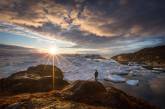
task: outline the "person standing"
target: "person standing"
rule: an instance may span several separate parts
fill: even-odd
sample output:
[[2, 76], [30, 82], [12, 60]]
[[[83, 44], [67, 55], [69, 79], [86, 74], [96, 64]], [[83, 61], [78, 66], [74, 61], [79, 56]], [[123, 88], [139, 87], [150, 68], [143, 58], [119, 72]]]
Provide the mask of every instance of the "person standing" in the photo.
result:
[[94, 74], [95, 78], [96, 82], [98, 78], [98, 71], [96, 69]]

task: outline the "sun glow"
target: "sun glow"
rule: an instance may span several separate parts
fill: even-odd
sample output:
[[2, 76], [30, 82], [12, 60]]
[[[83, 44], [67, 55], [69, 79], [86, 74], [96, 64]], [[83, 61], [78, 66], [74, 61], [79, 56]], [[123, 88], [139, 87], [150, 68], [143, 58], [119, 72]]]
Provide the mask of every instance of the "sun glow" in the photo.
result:
[[59, 54], [59, 49], [56, 47], [52, 47], [48, 49], [48, 53], [52, 55]]
[[52, 89], [54, 89], [55, 83], [55, 71], [54, 73], [55, 69], [54, 70], [55, 62], [55, 58], [57, 58], [56, 54], [59, 54], [59, 49], [57, 47], [53, 46], [54, 47], [50, 47], [48, 50], [48, 52], [51, 56], [52, 54], [52, 62], [53, 66], [52, 70], [53, 68], [52, 75]]

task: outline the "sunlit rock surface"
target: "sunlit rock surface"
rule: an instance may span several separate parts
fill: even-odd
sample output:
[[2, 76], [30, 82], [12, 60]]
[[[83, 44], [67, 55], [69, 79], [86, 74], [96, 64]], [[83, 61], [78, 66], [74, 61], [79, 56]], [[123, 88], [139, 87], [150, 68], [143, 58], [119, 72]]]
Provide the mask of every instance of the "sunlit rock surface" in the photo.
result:
[[81, 99], [89, 99], [87, 98], [92, 96], [95, 97], [100, 95], [101, 94], [106, 92], [106, 90], [104, 86], [100, 83], [96, 81], [83, 81], [77, 80], [79, 81], [76, 81], [72, 84], [62, 90], [62, 92], [66, 94], [69, 98], [75, 99], [75, 100], [79, 99], [83, 100]]
[[134, 98], [135, 97], [130, 96], [123, 92], [113, 87], [110, 87], [107, 89], [100, 83], [96, 81], [77, 81], [73, 83], [64, 88], [63, 90], [46, 92], [42, 93], [21, 94], [13, 96], [7, 97], [1, 97], [0, 100], [0, 108], [11, 109], [17, 108], [34, 109], [52, 108], [59, 109], [108, 109], [136, 109], [158, 109], [154, 106], [153, 106], [142, 100]]

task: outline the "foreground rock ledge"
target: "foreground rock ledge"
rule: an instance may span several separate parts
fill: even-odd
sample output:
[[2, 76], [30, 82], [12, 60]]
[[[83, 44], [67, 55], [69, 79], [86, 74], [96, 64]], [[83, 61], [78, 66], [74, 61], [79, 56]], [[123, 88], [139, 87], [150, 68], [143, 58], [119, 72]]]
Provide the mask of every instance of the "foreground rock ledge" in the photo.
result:
[[46, 108], [51, 109], [49, 108], [56, 109], [90, 109], [118, 109], [157, 109], [157, 108], [143, 101], [130, 96], [119, 90], [112, 87], [110, 89], [106, 90], [104, 86], [100, 83], [95, 81], [77, 81], [70, 85], [69, 85], [62, 90], [38, 93], [34, 93], [30, 94], [26, 93], [27, 94], [21, 94], [13, 96], [0, 98], [0, 108], [9, 109], [14, 109], [12, 108], [20, 109], [24, 108], [25, 109], [39, 109]]
[[151, 105], [147, 103], [142, 100], [140, 100], [128, 95], [125, 93], [117, 89], [112, 87], [107, 90], [105, 88], [102, 84], [96, 81], [77, 81], [72, 84], [68, 86], [62, 90], [62, 93], [65, 99], [69, 100], [78, 101], [76, 102], [81, 102], [92, 105], [98, 106], [102, 106], [111, 107], [117, 109], [156, 109], [156, 107], [152, 106]]

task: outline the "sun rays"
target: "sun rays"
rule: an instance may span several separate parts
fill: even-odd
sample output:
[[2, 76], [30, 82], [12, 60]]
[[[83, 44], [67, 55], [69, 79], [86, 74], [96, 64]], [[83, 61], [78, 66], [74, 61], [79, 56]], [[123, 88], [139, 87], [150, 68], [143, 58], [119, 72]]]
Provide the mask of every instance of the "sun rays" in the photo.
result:
[[51, 47], [47, 49], [45, 53], [44, 51], [43, 60], [45, 60], [45, 64], [44, 71], [46, 69], [46, 65], [52, 65], [52, 89], [55, 89], [54, 85], [55, 87], [55, 71], [54, 66], [60, 67], [64, 67], [69, 65], [73, 65], [72, 64], [67, 58], [66, 60], [66, 56], [63, 55], [65, 54], [60, 54], [60, 49], [56, 47]]

